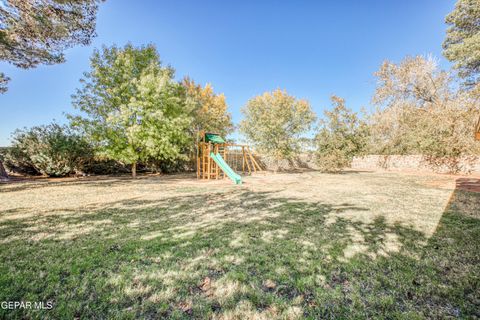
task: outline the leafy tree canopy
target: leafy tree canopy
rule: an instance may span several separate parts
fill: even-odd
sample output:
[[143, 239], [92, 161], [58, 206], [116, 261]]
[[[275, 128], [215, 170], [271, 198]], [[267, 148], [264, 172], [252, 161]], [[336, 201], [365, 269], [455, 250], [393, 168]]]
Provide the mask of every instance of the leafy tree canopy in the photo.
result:
[[150, 45], [137, 48], [129, 44], [122, 48], [114, 46], [95, 51], [91, 59], [91, 70], [85, 73], [81, 80], [82, 86], [73, 96], [73, 106], [83, 112], [83, 116], [70, 116], [74, 124], [83, 128], [92, 141], [96, 142], [96, 146], [100, 154], [132, 166], [132, 173], [135, 177], [136, 162], [152, 158], [163, 161], [173, 161], [183, 158], [191, 138], [189, 131], [192, 120], [191, 114], [193, 107], [188, 101], [184, 87], [173, 80], [173, 69], [169, 67], [162, 67], [155, 47]]
[[[31, 68], [41, 64], [56, 64], [64, 61], [63, 51], [67, 48], [77, 45], [89, 45], [95, 33], [96, 14], [99, 0], [74, 0], [70, 1], [56, 0], [6, 0], [0, 2], [0, 60], [6, 61], [20, 68]], [[8, 78], [4, 73], [0, 73], [0, 92], [6, 92]]]
[[446, 58], [455, 63], [454, 67], [459, 70], [459, 75], [466, 79], [467, 85], [474, 85], [479, 82], [480, 68], [480, 0], [458, 0], [455, 7], [454, 11], [449, 14], [446, 18], [446, 22], [449, 26], [443, 46], [444, 50], [444, 54]]
[[198, 85], [192, 80], [186, 77], [182, 82], [183, 86], [186, 88], [188, 97], [191, 99], [195, 106], [194, 113], [194, 128], [201, 129], [210, 132], [218, 133], [225, 137], [227, 135], [232, 132], [234, 127], [231, 119], [231, 115], [228, 111], [228, 108], [224, 94], [215, 94], [210, 83], [203, 87]]
[[272, 156], [276, 159], [292, 159], [298, 154], [302, 140], [302, 136], [309, 131], [316, 118], [315, 114], [312, 110], [308, 101], [301, 99], [297, 99], [286, 92], [278, 89], [272, 92], [267, 92], [250, 100], [242, 110], [244, 118], [240, 125], [240, 130], [253, 145], [266, 155]]
[[475, 143], [473, 136], [474, 125], [478, 117], [478, 108], [479, 88], [467, 91], [454, 85], [454, 80], [449, 73], [439, 69], [434, 58], [416, 57], [408, 57], [398, 64], [385, 61], [376, 74], [378, 80], [373, 102], [377, 105], [378, 109], [371, 119], [371, 152], [379, 154], [422, 154], [437, 157], [457, 157], [463, 155], [480, 155], [479, 145]]

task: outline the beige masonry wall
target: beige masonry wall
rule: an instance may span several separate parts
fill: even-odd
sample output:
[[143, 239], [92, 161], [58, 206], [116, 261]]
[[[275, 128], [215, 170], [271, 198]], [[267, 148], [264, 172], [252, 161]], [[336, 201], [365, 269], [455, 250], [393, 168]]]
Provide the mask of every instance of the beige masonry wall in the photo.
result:
[[315, 163], [314, 154], [300, 154], [296, 159], [291, 161], [285, 160], [276, 160], [272, 158], [265, 156], [261, 156], [257, 155], [255, 156], [257, 160], [260, 164], [262, 168], [267, 170], [274, 171], [281, 171], [299, 169], [318, 169]]
[[387, 156], [383, 155], [369, 155], [362, 157], [355, 157], [350, 168], [359, 170], [366, 169], [404, 170], [414, 170], [444, 173], [469, 173], [480, 174], [480, 157], [446, 158], [434, 158], [421, 155], [391, 155]]

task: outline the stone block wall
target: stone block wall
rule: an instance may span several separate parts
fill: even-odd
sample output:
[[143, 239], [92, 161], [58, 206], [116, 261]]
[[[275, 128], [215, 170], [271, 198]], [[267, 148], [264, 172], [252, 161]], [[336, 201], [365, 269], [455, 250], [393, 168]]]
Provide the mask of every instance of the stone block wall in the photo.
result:
[[480, 157], [470, 156], [472, 157], [450, 158], [436, 158], [419, 155], [369, 155], [361, 157], [355, 157], [350, 168], [360, 170], [376, 170], [380, 169], [389, 170], [413, 170], [443, 173], [458, 173], [469, 174], [471, 173], [480, 174]]
[[295, 159], [290, 161], [288, 160], [277, 160], [267, 156], [263, 156], [255, 155], [256, 160], [258, 161], [262, 168], [271, 171], [285, 171], [299, 169], [317, 169], [315, 163], [314, 154], [301, 154]]

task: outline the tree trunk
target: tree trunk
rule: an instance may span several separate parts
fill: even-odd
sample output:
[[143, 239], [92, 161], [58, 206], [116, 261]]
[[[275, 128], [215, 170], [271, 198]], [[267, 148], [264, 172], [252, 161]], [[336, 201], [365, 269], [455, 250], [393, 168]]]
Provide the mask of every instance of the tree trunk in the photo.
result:
[[7, 173], [4, 167], [2, 162], [0, 160], [0, 180], [8, 180], [9, 178]]
[[137, 163], [135, 162], [133, 163], [132, 164], [131, 170], [132, 176], [132, 178], [136, 178], [136, 171]]

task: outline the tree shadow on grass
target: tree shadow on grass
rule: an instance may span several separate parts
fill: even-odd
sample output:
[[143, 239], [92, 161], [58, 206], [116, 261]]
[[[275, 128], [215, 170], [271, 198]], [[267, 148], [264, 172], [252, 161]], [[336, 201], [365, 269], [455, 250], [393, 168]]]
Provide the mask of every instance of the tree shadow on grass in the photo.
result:
[[184, 173], [186, 174], [144, 175], [140, 175], [134, 180], [130, 175], [106, 176], [92, 176], [76, 178], [53, 178], [39, 177], [31, 178], [13, 179], [8, 182], [0, 184], [0, 192], [4, 193], [38, 189], [48, 187], [82, 186], [93, 187], [100, 187], [127, 186], [133, 184], [163, 184], [180, 182], [184, 182], [189, 180], [196, 181], [195, 175], [191, 173]]
[[[456, 187], [451, 196], [435, 232], [421, 252], [422, 263], [427, 268], [420, 269], [417, 278], [421, 280], [414, 284], [422, 288], [425, 293], [424, 300], [428, 307], [437, 309], [427, 309], [426, 316], [440, 318], [450, 317], [465, 318], [480, 318], [480, 301], [479, 297], [480, 287], [480, 258], [478, 254], [480, 247], [480, 179], [466, 178], [457, 178]], [[427, 271], [429, 267], [432, 272], [429, 280]]]
[[240, 318], [350, 318], [421, 317], [434, 318], [478, 316], [478, 311], [479, 237], [478, 211], [472, 217], [472, 211], [479, 207], [480, 195], [460, 190], [455, 191], [434, 235], [429, 239], [420, 232], [399, 224], [388, 224], [381, 215], [370, 222], [361, 222], [342, 217], [329, 224], [327, 217], [332, 213], [365, 211], [369, 209], [349, 203], [333, 204], [304, 202], [294, 198], [280, 197], [273, 192], [256, 192], [237, 190], [231, 193], [212, 193], [205, 195], [181, 195], [159, 200], [124, 200], [93, 212], [53, 216], [9, 222], [9, 227], [16, 223], [11, 241], [3, 243], [0, 285], [0, 300], [54, 300], [56, 306], [52, 311], [0, 310], [0, 317], [47, 316], [53, 317], [192, 318], [225, 317]]

